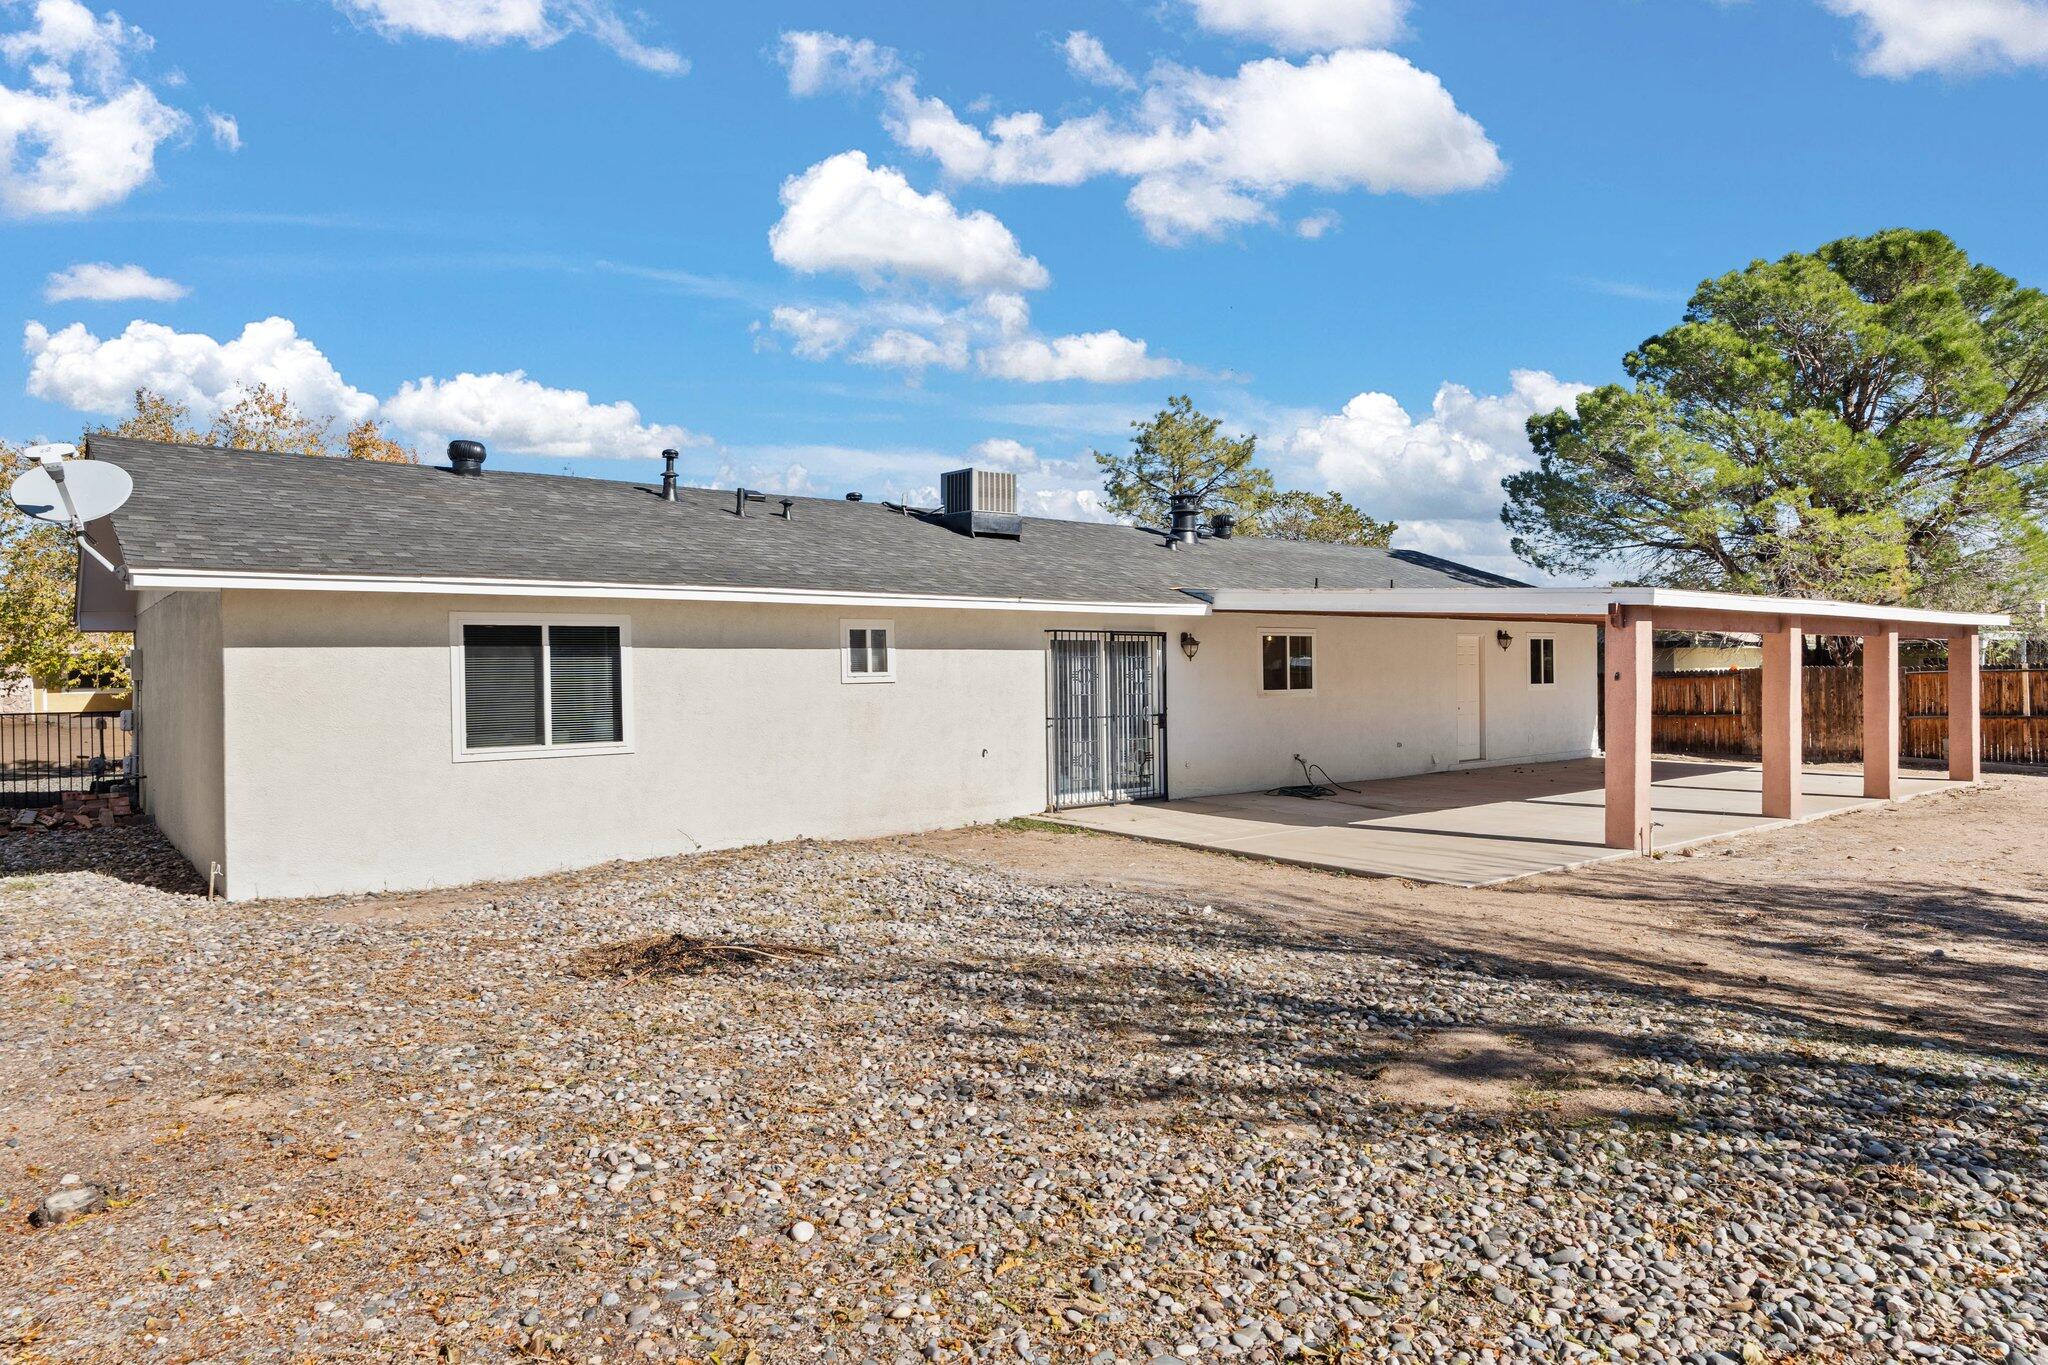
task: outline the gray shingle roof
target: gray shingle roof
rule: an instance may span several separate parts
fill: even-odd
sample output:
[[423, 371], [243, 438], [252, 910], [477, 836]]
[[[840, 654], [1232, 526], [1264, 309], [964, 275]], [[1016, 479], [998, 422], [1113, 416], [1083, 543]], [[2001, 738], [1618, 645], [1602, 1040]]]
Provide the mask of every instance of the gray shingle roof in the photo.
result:
[[732, 492], [684, 487], [676, 504], [664, 503], [650, 484], [490, 470], [473, 479], [446, 470], [183, 446], [99, 436], [89, 442], [90, 457], [118, 464], [135, 479], [134, 497], [113, 518], [124, 559], [130, 568], [507, 579], [1141, 603], [1186, 603], [1181, 589], [1514, 586], [1513, 581], [1420, 553], [1238, 537], [1170, 548], [1155, 534], [1123, 526], [1027, 518], [1021, 540], [973, 538], [877, 503], [799, 497], [787, 522], [770, 501], [735, 517]]

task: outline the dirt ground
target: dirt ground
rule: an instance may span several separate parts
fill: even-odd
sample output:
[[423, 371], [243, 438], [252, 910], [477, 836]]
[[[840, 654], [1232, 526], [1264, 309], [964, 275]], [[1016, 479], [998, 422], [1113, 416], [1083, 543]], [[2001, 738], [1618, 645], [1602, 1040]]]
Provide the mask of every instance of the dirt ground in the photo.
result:
[[1665, 855], [1538, 877], [1499, 887], [1467, 889], [1364, 878], [1026, 822], [937, 833], [899, 841], [906, 848], [1046, 881], [1183, 895], [1254, 913], [1301, 939], [1365, 940], [1380, 951], [1736, 1004], [1817, 1023], [1999, 1051], [2039, 1061], [2048, 1048], [2048, 777], [1999, 775], [1977, 789], [1936, 795]]
[[1054, 1362], [1492, 1360], [2047, 1361], [2048, 1075], [2040, 1010], [2048, 995], [2048, 779], [1997, 778], [1988, 786], [1712, 846], [1475, 891], [1359, 879], [1026, 823], [896, 840], [767, 846], [417, 894], [221, 904], [150, 827], [0, 834], [0, 1361], [42, 1362], [664, 1360], [739, 1365], [808, 1361]]

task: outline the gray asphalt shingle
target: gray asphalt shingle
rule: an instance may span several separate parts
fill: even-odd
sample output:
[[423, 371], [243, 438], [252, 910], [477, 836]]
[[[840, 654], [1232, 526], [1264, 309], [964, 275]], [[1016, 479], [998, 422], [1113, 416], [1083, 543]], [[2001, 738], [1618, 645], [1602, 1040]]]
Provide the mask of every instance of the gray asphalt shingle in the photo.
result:
[[969, 537], [878, 503], [798, 497], [792, 521], [778, 516], [774, 500], [735, 517], [733, 491], [687, 488], [669, 505], [650, 484], [493, 470], [469, 479], [435, 466], [399, 466], [157, 443], [102, 436], [89, 441], [90, 455], [123, 466], [135, 480], [135, 496], [113, 517], [124, 558], [131, 568], [387, 576], [451, 577], [1143, 603], [1185, 602], [1181, 589], [1515, 586], [1514, 581], [1420, 553], [1237, 537], [1168, 548], [1156, 534], [1122, 526], [1028, 518], [1020, 541]]

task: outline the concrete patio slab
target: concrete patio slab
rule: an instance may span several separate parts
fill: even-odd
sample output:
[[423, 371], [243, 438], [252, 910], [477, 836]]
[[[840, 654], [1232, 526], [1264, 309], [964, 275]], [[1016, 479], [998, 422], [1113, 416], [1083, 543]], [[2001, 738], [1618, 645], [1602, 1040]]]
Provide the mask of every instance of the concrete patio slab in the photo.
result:
[[[1261, 792], [1073, 809], [1045, 817], [1075, 827], [1352, 873], [1462, 886], [1482, 886], [1635, 854], [1604, 846], [1603, 765], [1592, 759], [1474, 769], [1386, 780], [1345, 782], [1330, 798], [1310, 799]], [[1794, 822], [1763, 816], [1760, 765], [1665, 758], [1652, 768], [1653, 847], [1659, 851]], [[1807, 769], [1800, 775], [1804, 821], [1886, 802], [1863, 796], [1860, 769]], [[1901, 774], [1899, 800], [1965, 785], [1943, 777]]]

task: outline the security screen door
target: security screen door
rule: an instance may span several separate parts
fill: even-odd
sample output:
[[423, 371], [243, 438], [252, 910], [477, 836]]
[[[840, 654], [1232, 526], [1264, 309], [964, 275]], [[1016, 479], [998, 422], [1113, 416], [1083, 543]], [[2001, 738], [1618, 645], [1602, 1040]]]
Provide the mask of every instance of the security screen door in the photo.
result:
[[1055, 808], [1158, 797], [1165, 793], [1164, 633], [1100, 631], [1048, 631], [1048, 721], [1050, 805]]

